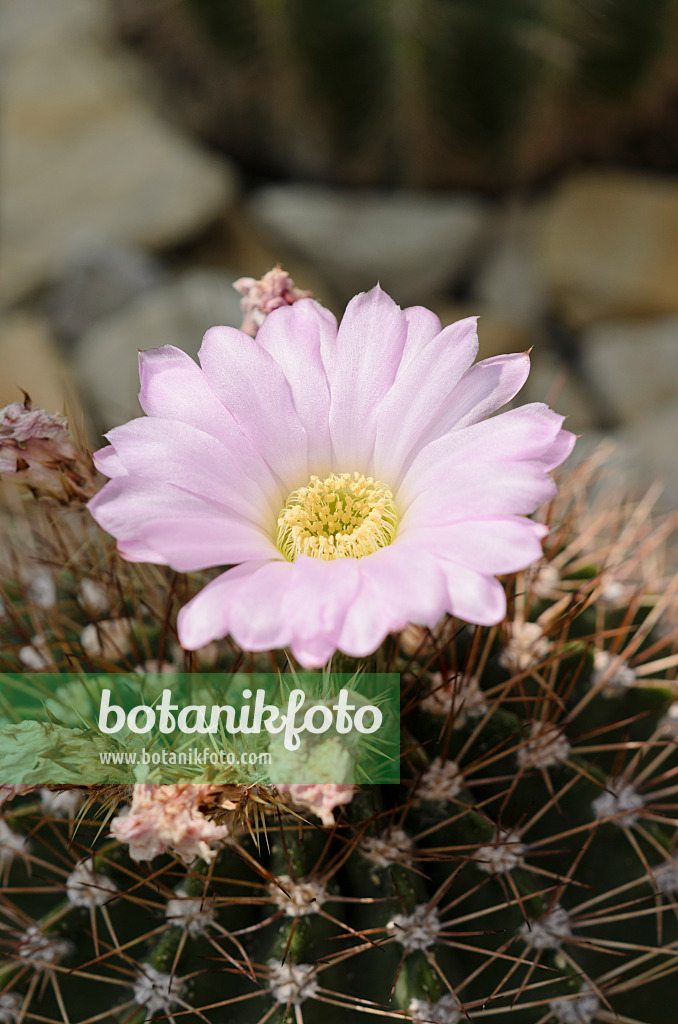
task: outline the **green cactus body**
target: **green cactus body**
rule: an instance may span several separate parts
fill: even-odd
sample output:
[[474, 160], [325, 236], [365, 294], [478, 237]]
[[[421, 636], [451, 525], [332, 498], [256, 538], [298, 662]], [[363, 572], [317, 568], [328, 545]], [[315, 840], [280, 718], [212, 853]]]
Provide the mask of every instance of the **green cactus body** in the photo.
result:
[[[123, 817], [131, 792], [128, 785], [9, 794], [0, 823], [0, 928], [0, 1021], [137, 1023], [149, 1017], [230, 1024], [308, 1024], [371, 1020], [532, 1024], [672, 1024], [678, 955], [678, 757], [675, 740], [675, 585], [664, 558], [665, 527], [654, 527], [634, 504], [618, 506], [618, 523], [581, 508], [581, 492], [595, 494], [596, 460], [565, 478], [561, 495], [544, 513], [553, 524], [542, 566], [506, 580], [511, 614], [498, 628], [473, 627], [451, 620], [432, 633], [415, 629], [391, 638], [368, 663], [368, 670], [401, 672], [401, 785], [360, 787], [330, 825], [264, 787], [217, 787], [191, 808], [192, 821], [220, 828], [207, 862], [172, 851], [135, 861], [133, 844], [110, 837], [111, 820]], [[16, 546], [3, 573], [0, 657], [4, 672], [26, 668], [26, 647], [40, 653], [47, 671], [264, 670], [286, 665], [283, 652], [252, 656], [224, 641], [191, 655], [179, 650], [173, 630], [176, 608], [196, 584], [155, 567], [125, 565], [116, 558], [103, 534], [86, 529], [83, 511], [28, 499], [24, 507], [35, 547]], [[55, 579], [56, 599], [42, 608], [22, 573], [29, 563]], [[338, 655], [336, 671], [354, 671], [356, 664]], [[53, 708], [56, 732], [69, 703]]]

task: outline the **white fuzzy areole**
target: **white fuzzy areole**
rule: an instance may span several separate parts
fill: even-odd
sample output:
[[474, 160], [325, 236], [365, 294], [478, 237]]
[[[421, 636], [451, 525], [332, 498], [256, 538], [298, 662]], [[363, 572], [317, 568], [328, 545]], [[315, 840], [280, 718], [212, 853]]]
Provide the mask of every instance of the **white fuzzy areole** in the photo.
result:
[[174, 976], [160, 971], [149, 964], [144, 964], [142, 973], [138, 977], [133, 990], [135, 1002], [149, 1011], [149, 1015], [158, 1012], [169, 1013], [173, 1006], [177, 1005], [181, 997], [182, 982]]
[[271, 882], [269, 889], [275, 903], [288, 917], [295, 917], [306, 916], [317, 913], [327, 898], [326, 891], [322, 883], [314, 879], [303, 879], [295, 882], [290, 876], [284, 875], [278, 878], [279, 885]]
[[629, 828], [638, 821], [640, 816], [637, 812], [644, 806], [643, 798], [632, 785], [616, 777], [608, 782], [608, 791], [604, 791], [592, 803], [594, 813], [598, 819], [612, 819], [612, 823], [621, 828]]
[[517, 761], [521, 768], [535, 768], [540, 769], [554, 766], [566, 760], [570, 753], [570, 744], [560, 728], [551, 722], [532, 721], [530, 731], [530, 740], [517, 750]]
[[438, 941], [438, 936], [442, 926], [435, 908], [430, 908], [425, 903], [415, 907], [411, 915], [397, 914], [387, 924], [387, 932], [405, 949], [409, 951], [428, 949]]
[[318, 987], [316, 976], [316, 967], [312, 964], [282, 964], [275, 960], [270, 960], [268, 964], [269, 969], [268, 986], [269, 990], [277, 1002], [286, 1005], [300, 1006], [305, 1000], [316, 996]]

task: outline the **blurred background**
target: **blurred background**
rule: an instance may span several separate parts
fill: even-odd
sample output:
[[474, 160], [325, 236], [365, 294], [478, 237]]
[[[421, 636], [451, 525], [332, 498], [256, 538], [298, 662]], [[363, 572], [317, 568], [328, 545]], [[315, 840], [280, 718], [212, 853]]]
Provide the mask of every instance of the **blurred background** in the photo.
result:
[[678, 12], [676, 0], [1, 0], [2, 144], [0, 155], [0, 407], [21, 398], [21, 387], [49, 411], [64, 411], [96, 448], [101, 431], [138, 412], [136, 351], [170, 342], [195, 355], [205, 329], [218, 323], [240, 326], [240, 304], [231, 282], [240, 275], [260, 276], [278, 261], [337, 314], [351, 295], [380, 281], [401, 305], [428, 304], [445, 322], [479, 312], [481, 357], [533, 347], [533, 374], [520, 400], [548, 400], [584, 438], [584, 448], [606, 433], [619, 439], [625, 462], [641, 476], [666, 480], [665, 501], [678, 502]]

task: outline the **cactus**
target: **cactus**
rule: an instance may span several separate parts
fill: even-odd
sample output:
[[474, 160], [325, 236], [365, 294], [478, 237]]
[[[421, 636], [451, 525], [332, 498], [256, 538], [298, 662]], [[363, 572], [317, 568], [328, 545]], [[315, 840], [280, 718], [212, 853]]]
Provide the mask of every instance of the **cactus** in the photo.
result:
[[[458, 1024], [464, 1020], [534, 1024], [670, 1024], [678, 965], [678, 761], [675, 742], [676, 586], [666, 557], [672, 522], [652, 518], [653, 491], [638, 502], [610, 490], [605, 467], [609, 453], [601, 450], [563, 477], [560, 495], [540, 513], [551, 528], [541, 565], [506, 579], [509, 613], [502, 625], [486, 629], [447, 618], [433, 631], [411, 626], [366, 661], [369, 669], [400, 671], [402, 678], [402, 784], [308, 792], [311, 787], [115, 786], [44, 790], [5, 788], [0, 833], [1, 870], [0, 1022], [140, 1022], [146, 1018], [263, 1024], [396, 1020]], [[45, 487], [43, 460], [37, 481], [26, 458], [4, 486], [0, 667], [4, 671], [253, 670], [286, 664], [281, 652], [252, 656], [225, 640], [191, 655], [177, 647], [176, 609], [203, 580], [121, 560], [81, 504], [88, 456], [70, 450]], [[357, 664], [338, 655], [335, 669], [352, 672]], [[75, 473], [81, 489], [66, 486]]]
[[183, 5], [115, 0], [122, 32], [148, 55], [165, 79], [174, 105], [203, 136], [260, 170], [343, 182], [454, 186], [481, 182], [502, 189], [508, 181], [533, 184], [574, 153], [586, 156], [628, 152], [625, 142], [648, 118], [648, 100], [665, 109], [671, 98], [670, 76], [665, 74], [673, 59], [675, 4], [660, 0], [579, 3], [575, 0], [536, 4], [527, 0], [388, 0], [242, 0], [227, 4], [214, 0], [185, 0]]

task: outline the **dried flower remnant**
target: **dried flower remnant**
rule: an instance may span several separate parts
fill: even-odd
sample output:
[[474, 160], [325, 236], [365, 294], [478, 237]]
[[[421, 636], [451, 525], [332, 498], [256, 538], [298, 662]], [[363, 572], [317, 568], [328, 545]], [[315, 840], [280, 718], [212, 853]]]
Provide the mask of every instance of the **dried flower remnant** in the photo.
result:
[[[111, 833], [119, 842], [128, 844], [130, 855], [135, 861], [150, 860], [164, 852], [171, 852], [189, 864], [198, 857], [209, 862], [216, 854], [211, 844], [222, 842], [230, 835], [227, 825], [218, 825], [204, 815], [202, 807], [215, 799], [214, 787], [207, 784], [195, 785], [169, 785], [139, 784], [134, 787], [131, 807], [112, 820]], [[228, 810], [235, 810], [237, 804], [226, 800], [219, 805]]]
[[289, 274], [277, 266], [268, 271], [260, 280], [244, 276], [234, 282], [233, 287], [242, 295], [241, 304], [243, 320], [240, 330], [254, 338], [266, 317], [274, 310], [283, 306], [290, 305], [300, 300], [313, 297], [311, 292], [297, 288]]
[[378, 287], [351, 300], [339, 327], [329, 312], [307, 297], [271, 311], [253, 339], [233, 328], [215, 327], [204, 336], [199, 367], [186, 354], [170, 346], [140, 354], [141, 403], [146, 415], [109, 432], [110, 445], [94, 455], [97, 465], [110, 480], [88, 506], [97, 523], [116, 537], [120, 553], [128, 560], [166, 564], [181, 572], [231, 565], [178, 612], [177, 635], [184, 649], [196, 650], [229, 634], [246, 651], [264, 651], [287, 646], [305, 668], [321, 668], [337, 650], [358, 658], [373, 653], [388, 634], [402, 631], [410, 622], [433, 630], [446, 613], [475, 624], [493, 625], [504, 619], [507, 598], [497, 576], [523, 569], [542, 557], [541, 542], [548, 528], [526, 516], [558, 492], [548, 473], [567, 457], [576, 439], [548, 407], [536, 403], [495, 415], [523, 387], [530, 368], [526, 352], [473, 363], [479, 348], [474, 317], [442, 329], [435, 315], [421, 307], [403, 310]]
[[0, 784], [0, 807], [6, 802], [13, 800], [17, 796], [30, 792], [36, 788], [35, 786], [28, 784], [18, 784], [14, 785], [6, 784]]
[[63, 417], [32, 406], [27, 396], [23, 404], [14, 402], [0, 410], [0, 474], [7, 474], [28, 485], [37, 492], [50, 494], [61, 499], [79, 498], [85, 499], [93, 493], [94, 468], [86, 461], [68, 431], [67, 420]]
[[289, 799], [292, 804], [309, 811], [318, 816], [325, 826], [334, 826], [334, 810], [351, 802], [355, 789], [354, 784], [331, 784], [281, 784], [276, 787], [279, 796]]

